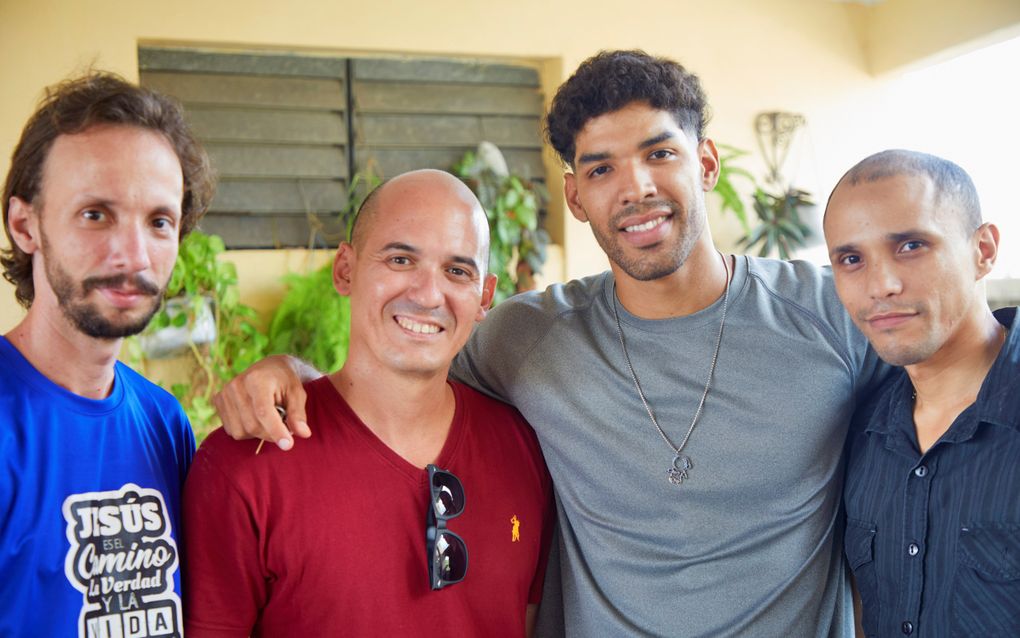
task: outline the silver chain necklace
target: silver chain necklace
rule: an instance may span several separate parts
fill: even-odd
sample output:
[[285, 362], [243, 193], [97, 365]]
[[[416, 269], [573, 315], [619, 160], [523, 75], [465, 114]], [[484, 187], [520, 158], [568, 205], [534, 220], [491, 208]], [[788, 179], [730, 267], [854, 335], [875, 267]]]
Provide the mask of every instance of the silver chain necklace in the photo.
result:
[[730, 287], [730, 269], [726, 259], [720, 252], [726, 273], [726, 284], [724, 289], [722, 314], [717, 339], [711, 361], [708, 377], [694, 416], [686, 433], [678, 446], [674, 445], [658, 422], [644, 394], [632, 364], [626, 345], [617, 307], [616, 284], [614, 278], [613, 295], [613, 311], [619, 338], [628, 369], [638, 394], [649, 417], [661, 438], [674, 452], [673, 464], [666, 472], [669, 483], [679, 486], [688, 478], [688, 473], [693, 467], [690, 457], [684, 454], [683, 451], [700, 417], [711, 386], [721, 345], [728, 304], [728, 295]]

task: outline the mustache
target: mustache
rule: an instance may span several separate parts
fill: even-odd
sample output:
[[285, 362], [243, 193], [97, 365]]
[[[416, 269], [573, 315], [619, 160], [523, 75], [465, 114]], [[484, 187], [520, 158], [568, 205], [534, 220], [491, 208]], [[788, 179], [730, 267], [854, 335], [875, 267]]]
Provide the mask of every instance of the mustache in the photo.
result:
[[394, 314], [411, 316], [421, 318], [431, 319], [442, 325], [446, 325], [449, 322], [450, 314], [446, 308], [428, 308], [421, 306], [414, 302], [407, 300], [396, 300], [390, 307], [391, 312]]
[[626, 217], [666, 207], [676, 216], [682, 213], [681, 207], [675, 201], [662, 199], [664, 200], [654, 200], [638, 202], [627, 206], [619, 211], [614, 216], [614, 223]]
[[155, 296], [161, 294], [162, 290], [156, 283], [139, 274], [132, 275], [126, 274], [118, 275], [89, 277], [83, 280], [81, 286], [83, 294], [86, 294], [92, 290], [100, 288], [118, 288], [122, 287], [126, 284], [144, 294]]

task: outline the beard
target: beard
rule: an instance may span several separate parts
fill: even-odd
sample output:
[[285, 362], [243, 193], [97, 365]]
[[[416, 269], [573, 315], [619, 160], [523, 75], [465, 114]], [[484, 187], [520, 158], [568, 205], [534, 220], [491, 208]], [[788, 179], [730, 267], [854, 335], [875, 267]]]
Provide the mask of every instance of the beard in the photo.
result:
[[[621, 268], [631, 278], [641, 281], [650, 281], [669, 276], [678, 270], [686, 262], [706, 225], [704, 205], [695, 201], [689, 202], [686, 210], [676, 202], [669, 200], [659, 200], [631, 205], [614, 214], [607, 225], [608, 231], [604, 232], [592, 223], [591, 227], [597, 242], [610, 260]], [[615, 230], [624, 218], [644, 211], [662, 208], [664, 205], [670, 209], [672, 216], [670, 221], [680, 229], [680, 235], [672, 237], [659, 244], [643, 250], [644, 254], [634, 255], [629, 254], [620, 240]]]
[[[90, 337], [106, 340], [113, 340], [137, 334], [144, 330], [160, 306], [165, 288], [140, 275], [123, 274], [101, 277], [87, 277], [79, 283], [75, 282], [71, 275], [57, 263], [44, 236], [43, 241], [43, 253], [47, 280], [57, 299], [62, 313], [79, 331]], [[140, 292], [151, 296], [150, 307], [141, 309], [141, 315], [120, 317], [124, 311], [113, 309], [114, 317], [107, 317], [94, 302], [85, 301], [89, 292], [99, 288], [124, 286], [126, 283]]]

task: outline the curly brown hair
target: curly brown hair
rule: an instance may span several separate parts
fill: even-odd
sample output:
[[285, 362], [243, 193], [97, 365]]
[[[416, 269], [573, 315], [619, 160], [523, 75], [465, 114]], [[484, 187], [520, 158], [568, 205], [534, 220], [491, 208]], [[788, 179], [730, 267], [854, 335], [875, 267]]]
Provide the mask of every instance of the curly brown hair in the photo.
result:
[[656, 109], [670, 112], [681, 129], [699, 141], [704, 138], [704, 129], [709, 117], [707, 100], [698, 77], [679, 64], [666, 58], [652, 56], [640, 50], [600, 51], [584, 61], [575, 72], [557, 91], [546, 119], [546, 137], [565, 165], [573, 167], [576, 136], [590, 119], [618, 110], [633, 102], [644, 102]]
[[207, 209], [215, 190], [215, 180], [207, 155], [186, 123], [181, 105], [172, 98], [133, 84], [113, 73], [94, 71], [47, 88], [45, 95], [26, 125], [12, 156], [11, 165], [4, 187], [2, 203], [4, 228], [11, 247], [0, 254], [4, 278], [16, 287], [15, 294], [19, 303], [27, 309], [34, 299], [32, 256], [22, 251], [12, 239], [7, 223], [11, 198], [16, 197], [32, 205], [40, 204], [39, 199], [45, 161], [54, 142], [59, 136], [81, 133], [96, 125], [111, 124], [135, 126], [159, 132], [170, 142], [181, 164], [184, 182], [180, 238], [191, 231]]

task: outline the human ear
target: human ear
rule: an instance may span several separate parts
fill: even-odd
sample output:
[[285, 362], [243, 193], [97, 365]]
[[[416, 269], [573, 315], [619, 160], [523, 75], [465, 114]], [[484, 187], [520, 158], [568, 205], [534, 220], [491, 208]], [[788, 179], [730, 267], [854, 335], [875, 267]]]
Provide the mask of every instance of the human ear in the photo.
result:
[[698, 152], [699, 160], [702, 170], [702, 188], [706, 193], [714, 189], [719, 177], [720, 162], [718, 152], [713, 140], [709, 138], [705, 138], [698, 145]]
[[12, 196], [9, 201], [7, 226], [12, 240], [23, 253], [32, 254], [39, 250], [41, 244], [39, 226], [39, 217], [33, 206], [16, 196]]
[[352, 279], [352, 267], [355, 256], [355, 249], [349, 242], [343, 242], [339, 246], [334, 259], [333, 268], [333, 279], [334, 287], [341, 296], [349, 296], [351, 291]]
[[485, 278], [483, 282], [483, 287], [479, 310], [476, 316], [476, 322], [484, 319], [493, 302], [498, 280], [495, 274], [489, 273]]
[[573, 172], [564, 173], [564, 192], [568, 206], [571, 212], [576, 219], [582, 222], [588, 222], [588, 217], [583, 207], [580, 203], [576, 180], [576, 176]]
[[977, 261], [977, 279], [981, 279], [991, 271], [994, 266], [997, 256], [999, 240], [999, 232], [997, 227], [991, 223], [984, 223], [975, 232], [973, 236], [973, 244]]

